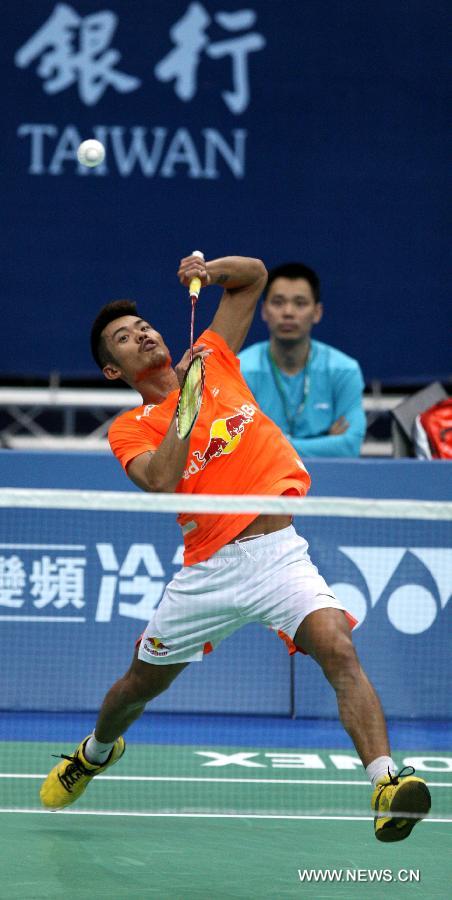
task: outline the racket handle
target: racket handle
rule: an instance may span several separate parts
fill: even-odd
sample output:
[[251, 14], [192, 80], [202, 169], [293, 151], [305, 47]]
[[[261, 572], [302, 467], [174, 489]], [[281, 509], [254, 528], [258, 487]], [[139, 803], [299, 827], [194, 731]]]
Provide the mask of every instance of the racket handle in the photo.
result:
[[[197, 276], [190, 281], [189, 288], [189, 294], [191, 299], [193, 303], [197, 301], [201, 288], [201, 281]], [[204, 255], [202, 251], [196, 250], [192, 254], [192, 255], [204, 260]]]

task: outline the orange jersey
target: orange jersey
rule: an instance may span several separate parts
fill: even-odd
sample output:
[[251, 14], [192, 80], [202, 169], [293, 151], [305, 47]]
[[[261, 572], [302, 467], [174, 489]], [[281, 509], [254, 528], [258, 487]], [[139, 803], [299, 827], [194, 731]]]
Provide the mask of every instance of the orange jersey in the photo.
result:
[[[299, 456], [277, 426], [261, 411], [240, 372], [240, 362], [220, 335], [207, 329], [198, 340], [214, 351], [205, 360], [205, 385], [200, 412], [190, 437], [186, 468], [176, 488], [177, 493], [192, 494], [282, 495], [288, 491], [304, 496], [310, 485], [310, 478]], [[125, 470], [132, 459], [147, 451], [156, 451], [165, 436], [175, 411], [179, 394], [177, 390], [172, 392], [159, 405], [143, 405], [120, 415], [111, 426], [109, 432], [110, 446]], [[205, 560], [238, 535], [256, 518], [257, 514], [204, 514], [181, 514], [177, 517], [184, 536], [184, 565], [190, 565]]]

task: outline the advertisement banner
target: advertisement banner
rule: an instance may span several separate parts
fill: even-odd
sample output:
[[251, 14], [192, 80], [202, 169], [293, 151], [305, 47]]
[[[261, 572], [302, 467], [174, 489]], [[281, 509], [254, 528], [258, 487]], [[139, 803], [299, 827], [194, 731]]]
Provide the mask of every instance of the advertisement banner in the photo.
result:
[[[7, 334], [0, 365], [2, 377], [62, 374], [88, 378], [98, 374], [87, 345], [91, 322], [104, 302], [125, 297], [137, 300], [141, 312], [164, 335], [176, 362], [188, 346], [189, 309], [176, 277], [179, 259], [199, 247], [208, 259], [231, 254], [260, 257], [268, 267], [290, 260], [301, 260], [319, 272], [326, 314], [315, 335], [359, 360], [366, 379], [443, 378], [450, 370], [445, 341], [448, 288], [446, 269], [446, 152], [444, 107], [447, 79], [446, 4], [384, 1], [375, 6], [350, 0], [219, 2], [215, 0], [70, 0], [36, 0], [3, 8], [0, 63], [4, 85], [4, 160], [0, 173], [4, 223], [2, 247], [2, 310]], [[81, 166], [75, 155], [80, 142], [94, 137], [106, 147], [105, 161], [95, 169]], [[196, 323], [200, 331], [210, 323], [220, 292], [204, 291]], [[267, 330], [257, 314], [248, 342], [264, 339]]]
[[[6, 675], [1, 704], [8, 709], [96, 709], [109, 686], [129, 667], [135, 640], [144, 629], [169, 580], [182, 564], [182, 546], [178, 527], [172, 514], [20, 509], [0, 509], [0, 650]], [[449, 685], [450, 681], [451, 585], [452, 556], [450, 522], [308, 516], [294, 521], [298, 532], [308, 538], [312, 559], [348, 610], [359, 620], [354, 639], [363, 665], [379, 693], [388, 716], [438, 718], [450, 714]], [[200, 663], [194, 663], [154, 705], [156, 709], [172, 710], [289, 713], [291, 705], [290, 662], [283, 642], [267, 628], [253, 623], [231, 636]], [[335, 695], [313, 661], [305, 657], [295, 660], [295, 698], [297, 715], [328, 717], [336, 715]]]

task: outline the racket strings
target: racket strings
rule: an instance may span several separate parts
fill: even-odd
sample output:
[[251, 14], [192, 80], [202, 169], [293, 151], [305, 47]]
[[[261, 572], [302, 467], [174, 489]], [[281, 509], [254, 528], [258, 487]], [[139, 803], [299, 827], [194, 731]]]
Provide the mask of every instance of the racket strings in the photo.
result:
[[201, 405], [204, 382], [204, 363], [201, 357], [195, 357], [187, 370], [180, 394], [177, 411], [177, 429], [179, 437], [183, 439], [187, 437], [190, 433], [196, 420]]

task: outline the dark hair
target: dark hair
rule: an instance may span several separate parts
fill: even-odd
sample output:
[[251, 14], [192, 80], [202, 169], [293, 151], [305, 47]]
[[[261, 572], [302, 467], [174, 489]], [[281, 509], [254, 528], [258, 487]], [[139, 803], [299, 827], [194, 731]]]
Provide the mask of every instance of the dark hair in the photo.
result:
[[301, 263], [295, 262], [291, 262], [277, 266], [269, 271], [267, 284], [264, 290], [264, 301], [266, 298], [270, 287], [274, 280], [281, 277], [293, 280], [301, 278], [305, 279], [310, 284], [316, 303], [320, 302], [320, 281], [319, 277], [315, 271], [309, 267]]
[[132, 315], [140, 317], [134, 301], [124, 299], [112, 301], [105, 305], [99, 312], [92, 326], [90, 339], [91, 345], [91, 351], [95, 361], [101, 369], [109, 362], [115, 362], [114, 358], [107, 348], [105, 339], [102, 335], [103, 331], [108, 324], [118, 318], [128, 315]]

